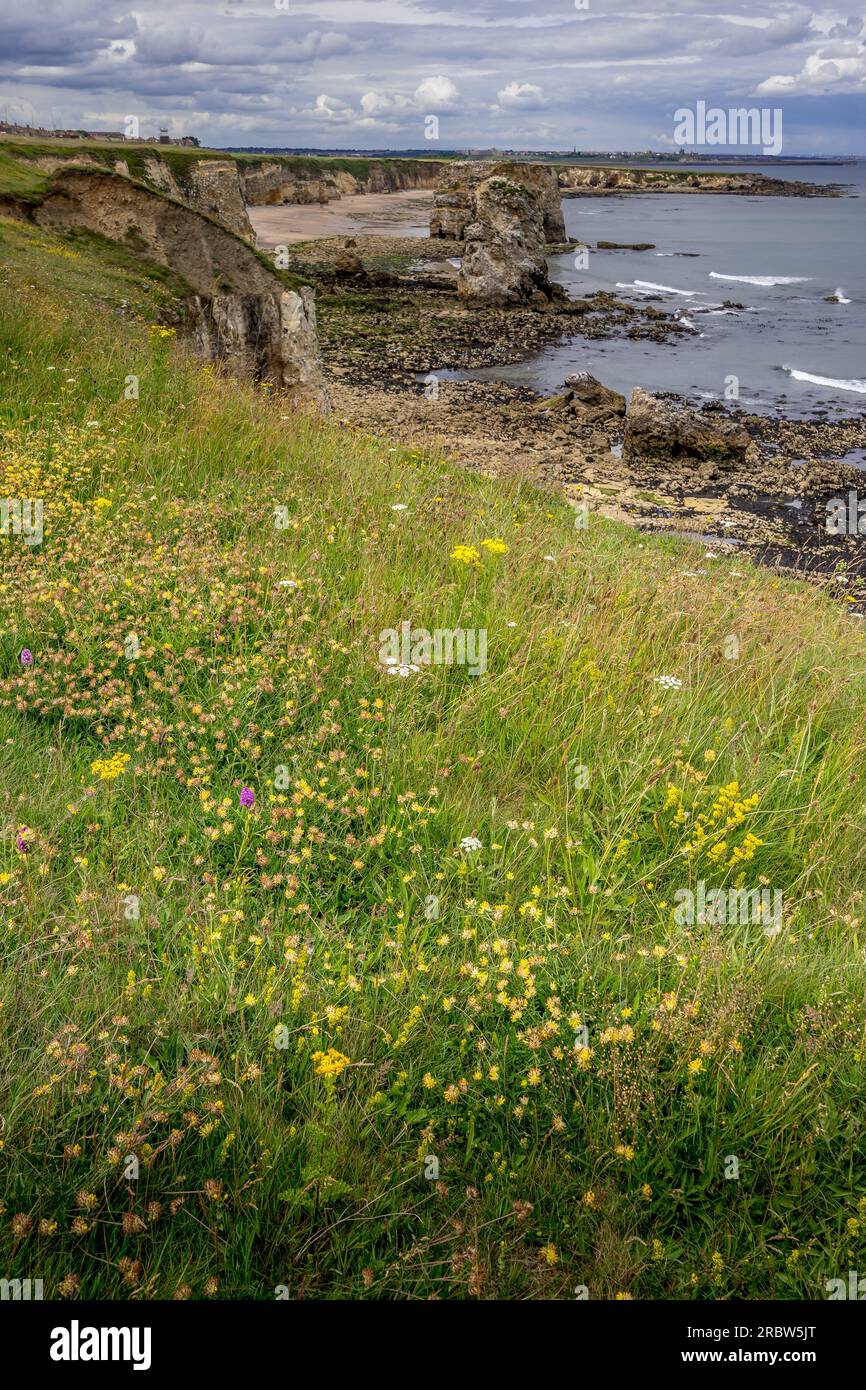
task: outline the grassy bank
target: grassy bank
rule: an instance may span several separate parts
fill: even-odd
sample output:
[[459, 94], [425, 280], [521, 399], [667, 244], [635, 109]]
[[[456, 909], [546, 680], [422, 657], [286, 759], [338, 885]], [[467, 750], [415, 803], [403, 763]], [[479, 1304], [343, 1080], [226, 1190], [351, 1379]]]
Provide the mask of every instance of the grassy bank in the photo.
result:
[[[165, 328], [170, 289], [99, 249], [0, 220], [3, 497], [44, 499], [43, 544], [0, 538], [0, 792], [0, 1012], [6, 1037], [0, 1065], [0, 1265], [5, 1277], [43, 1278], [46, 1297], [401, 1297], [612, 1298], [816, 1297], [866, 1257], [866, 1168], [864, 1164], [863, 751], [864, 646], [858, 624], [819, 594], [729, 558], [592, 519], [583, 531], [558, 496], [471, 476], [430, 453], [407, 452], [343, 425], [291, 418], [278, 396], [227, 382], [183, 353]], [[396, 676], [380, 664], [380, 634], [407, 619], [417, 628], [486, 630], [488, 672], [434, 663]], [[699, 884], [781, 892], [783, 922], [683, 923], [676, 896]]]

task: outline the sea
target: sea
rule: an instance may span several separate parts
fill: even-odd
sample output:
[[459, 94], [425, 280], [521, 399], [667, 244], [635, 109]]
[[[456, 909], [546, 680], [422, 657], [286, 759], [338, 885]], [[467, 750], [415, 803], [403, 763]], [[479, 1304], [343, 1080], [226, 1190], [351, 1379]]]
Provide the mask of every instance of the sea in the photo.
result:
[[[550, 274], [575, 299], [603, 289], [633, 303], [650, 303], [678, 315], [688, 332], [668, 344], [620, 338], [601, 341], [577, 339], [548, 348], [520, 364], [459, 374], [522, 384], [546, 395], [557, 390], [568, 375], [583, 370], [628, 396], [633, 387], [674, 392], [693, 401], [728, 400], [752, 412], [829, 420], [866, 414], [866, 161], [836, 165], [753, 166], [756, 173], [814, 183], [840, 185], [843, 196], [815, 198], [693, 194], [641, 194], [563, 199], [566, 231], [591, 247], [586, 269], [573, 252], [550, 258]], [[593, 250], [598, 240], [655, 245], [644, 252]], [[719, 171], [719, 164], [688, 166]], [[725, 307], [724, 300], [744, 306], [740, 309]]]

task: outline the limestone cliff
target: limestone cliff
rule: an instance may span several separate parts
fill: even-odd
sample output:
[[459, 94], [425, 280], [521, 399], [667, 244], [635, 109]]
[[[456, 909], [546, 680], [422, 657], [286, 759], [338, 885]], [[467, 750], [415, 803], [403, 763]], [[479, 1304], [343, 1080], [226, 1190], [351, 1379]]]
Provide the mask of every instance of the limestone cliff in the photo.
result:
[[344, 161], [345, 167], [336, 161], [330, 164], [325, 160], [275, 159], [245, 160], [238, 163], [239, 177], [246, 205], [326, 203], [353, 194], [392, 192], [408, 189], [435, 188], [445, 166], [438, 161], [404, 160], [383, 161], [358, 159]]
[[141, 257], [170, 269], [187, 289], [187, 310], [196, 349], [234, 374], [266, 380], [287, 391], [293, 403], [326, 406], [318, 349], [313, 290], [278, 275], [251, 246], [211, 217], [202, 214], [131, 179], [97, 169], [68, 168], [53, 175], [41, 200], [30, 205], [8, 201], [5, 209], [58, 233], [78, 228], [102, 235]]
[[336, 159], [285, 156], [263, 157], [220, 157], [152, 146], [87, 148], [76, 144], [66, 152], [36, 156], [34, 164], [51, 174], [75, 164], [111, 171], [134, 179], [201, 212], [216, 218], [238, 235], [254, 243], [255, 237], [246, 209], [248, 205], [326, 203], [353, 194], [392, 192], [408, 189], [434, 188], [446, 166], [442, 161], [414, 159], [375, 160], [362, 158]]
[[107, 166], [115, 173], [127, 178], [133, 177], [157, 191], [185, 203], [199, 211], [216, 218], [236, 234], [254, 242], [255, 236], [246, 211], [242, 186], [236, 162], [231, 159], [166, 158], [155, 149], [145, 149], [127, 153], [118, 148], [111, 159], [107, 159], [105, 150], [97, 153], [77, 148], [68, 155], [41, 156], [34, 162], [49, 174], [67, 169], [72, 165], [104, 170]]
[[543, 236], [546, 243], [563, 243], [566, 238], [557, 174], [554, 168], [546, 165], [520, 162], [463, 161], [447, 166], [439, 183], [431, 216], [430, 235], [463, 241], [466, 228], [474, 219], [474, 199], [479, 185], [492, 178], [503, 178], [526, 189], [536, 202], [541, 215]]

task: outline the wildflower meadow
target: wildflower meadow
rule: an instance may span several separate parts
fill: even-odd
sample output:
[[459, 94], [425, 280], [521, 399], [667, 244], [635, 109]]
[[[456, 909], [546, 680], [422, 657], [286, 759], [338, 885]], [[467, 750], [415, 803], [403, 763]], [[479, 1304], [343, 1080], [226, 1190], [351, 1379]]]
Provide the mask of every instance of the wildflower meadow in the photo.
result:
[[[651, 536], [592, 516], [583, 528], [562, 495], [467, 472], [436, 448], [412, 451], [330, 419], [289, 413], [277, 392], [227, 381], [187, 353], [171, 327], [166, 286], [96, 238], [67, 238], [0, 220], [0, 473], [3, 498], [41, 502], [41, 542], [8, 526], [0, 539], [0, 1028], [0, 1267], [5, 1278], [40, 1278], [51, 1299], [813, 1299], [866, 1263], [864, 864], [866, 646], [845, 602], [689, 541]], [[453, 633], [484, 634], [484, 662], [443, 659]]]

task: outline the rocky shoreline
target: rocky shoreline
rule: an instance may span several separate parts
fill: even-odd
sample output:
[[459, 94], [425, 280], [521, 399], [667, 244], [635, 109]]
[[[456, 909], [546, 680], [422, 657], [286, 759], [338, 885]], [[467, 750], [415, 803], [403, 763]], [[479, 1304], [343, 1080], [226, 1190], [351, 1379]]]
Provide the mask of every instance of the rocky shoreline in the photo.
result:
[[710, 404], [698, 414], [708, 422], [734, 420], [752, 441], [746, 457], [724, 465], [667, 457], [663, 465], [623, 455], [623, 418], [592, 419], [593, 413], [503, 382], [459, 379], [451, 373], [517, 362], [566, 336], [603, 337], [620, 334], [666, 342], [685, 331], [674, 316], [650, 304], [632, 305], [604, 293], [542, 307], [468, 307], [458, 299], [456, 262], [464, 249], [458, 240], [369, 237], [327, 239], [293, 245], [291, 270], [316, 286], [323, 367], [334, 412], [352, 425], [418, 446], [440, 448], [465, 466], [493, 477], [518, 476], [561, 491], [575, 504], [648, 531], [675, 533], [705, 542], [709, 557], [739, 549], [755, 560], [823, 584], [858, 612], [866, 612], [866, 571], [860, 536], [827, 534], [827, 502], [863, 485], [863, 472], [843, 457], [866, 447], [866, 417], [834, 421], [777, 419]]

